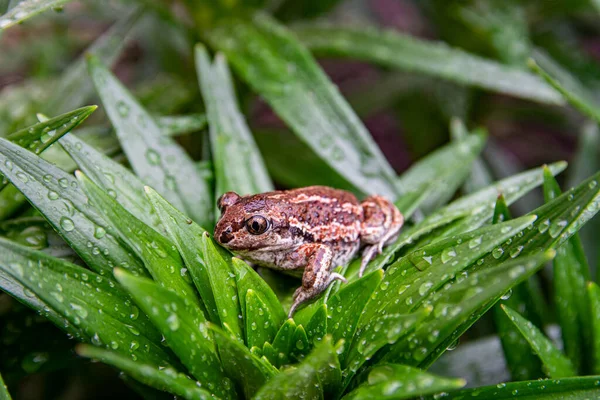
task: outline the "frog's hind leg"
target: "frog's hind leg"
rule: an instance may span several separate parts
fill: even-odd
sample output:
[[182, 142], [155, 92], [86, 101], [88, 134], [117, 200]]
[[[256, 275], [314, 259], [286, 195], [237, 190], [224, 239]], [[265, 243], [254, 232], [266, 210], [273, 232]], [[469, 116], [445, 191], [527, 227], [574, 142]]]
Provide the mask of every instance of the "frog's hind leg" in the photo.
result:
[[306, 256], [306, 264], [302, 279], [302, 286], [297, 289], [293, 296], [293, 303], [287, 316], [291, 317], [299, 305], [315, 297], [324, 291], [335, 280], [347, 281], [341, 274], [330, 272], [333, 258], [333, 253], [330, 247], [324, 244], [312, 243], [301, 246], [299, 252]]
[[403, 216], [393, 203], [384, 197], [375, 195], [367, 197], [361, 204], [364, 214], [364, 219], [361, 225], [361, 242], [368, 245], [364, 249], [359, 274], [362, 278], [365, 269], [369, 262], [377, 255], [381, 253], [384, 246], [395, 241], [404, 222]]

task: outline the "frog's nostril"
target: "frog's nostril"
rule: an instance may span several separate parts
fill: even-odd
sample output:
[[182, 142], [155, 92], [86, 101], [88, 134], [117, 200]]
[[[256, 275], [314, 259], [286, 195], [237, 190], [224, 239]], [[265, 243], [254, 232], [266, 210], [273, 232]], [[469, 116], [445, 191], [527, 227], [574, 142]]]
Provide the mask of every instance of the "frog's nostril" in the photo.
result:
[[222, 243], [226, 243], [230, 242], [233, 238], [232, 230], [231, 226], [228, 226], [227, 228], [223, 230], [219, 238], [219, 241]]

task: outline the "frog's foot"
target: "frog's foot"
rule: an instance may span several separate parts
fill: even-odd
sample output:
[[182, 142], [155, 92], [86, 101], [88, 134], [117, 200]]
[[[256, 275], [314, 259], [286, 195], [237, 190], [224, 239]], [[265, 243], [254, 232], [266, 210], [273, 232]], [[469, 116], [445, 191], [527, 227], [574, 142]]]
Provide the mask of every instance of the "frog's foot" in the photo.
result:
[[333, 281], [338, 280], [344, 283], [348, 283], [347, 282], [346, 278], [340, 274], [336, 273], [331, 273], [325, 286], [322, 288], [315, 286], [309, 288], [305, 288], [304, 286], [299, 287], [295, 292], [293, 296], [293, 303], [288, 314], [288, 318], [291, 318], [294, 313], [299, 306], [303, 303], [308, 301], [316, 297], [326, 289]]
[[362, 276], [369, 262], [379, 254], [381, 254], [383, 247], [395, 241], [403, 224], [404, 220], [403, 216], [393, 203], [381, 196], [370, 196], [361, 203], [364, 213], [364, 220], [361, 226], [361, 242], [369, 245], [364, 250], [358, 277]]

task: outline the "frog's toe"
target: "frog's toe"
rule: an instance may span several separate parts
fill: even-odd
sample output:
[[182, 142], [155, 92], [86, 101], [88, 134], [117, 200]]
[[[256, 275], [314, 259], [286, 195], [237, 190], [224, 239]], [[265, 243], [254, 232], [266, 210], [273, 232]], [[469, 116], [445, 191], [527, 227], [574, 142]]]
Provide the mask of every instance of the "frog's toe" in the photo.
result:
[[315, 296], [311, 293], [312, 292], [306, 291], [303, 287], [299, 287], [295, 292], [293, 296], [293, 303], [288, 314], [288, 318], [292, 318], [292, 317], [296, 310], [300, 305]]
[[348, 283], [347, 279], [342, 275], [338, 273], [332, 273], [330, 274], [329, 283], [331, 283], [336, 280], [338, 280], [344, 283]]

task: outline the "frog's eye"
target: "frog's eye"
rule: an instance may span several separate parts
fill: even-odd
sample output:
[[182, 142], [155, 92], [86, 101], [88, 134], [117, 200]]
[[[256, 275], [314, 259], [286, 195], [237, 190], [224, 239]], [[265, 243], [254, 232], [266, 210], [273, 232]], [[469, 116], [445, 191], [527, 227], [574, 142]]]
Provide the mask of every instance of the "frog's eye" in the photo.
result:
[[270, 225], [269, 221], [264, 217], [260, 215], [254, 215], [246, 220], [245, 224], [248, 232], [254, 235], [258, 235], [263, 233], [269, 229]]

